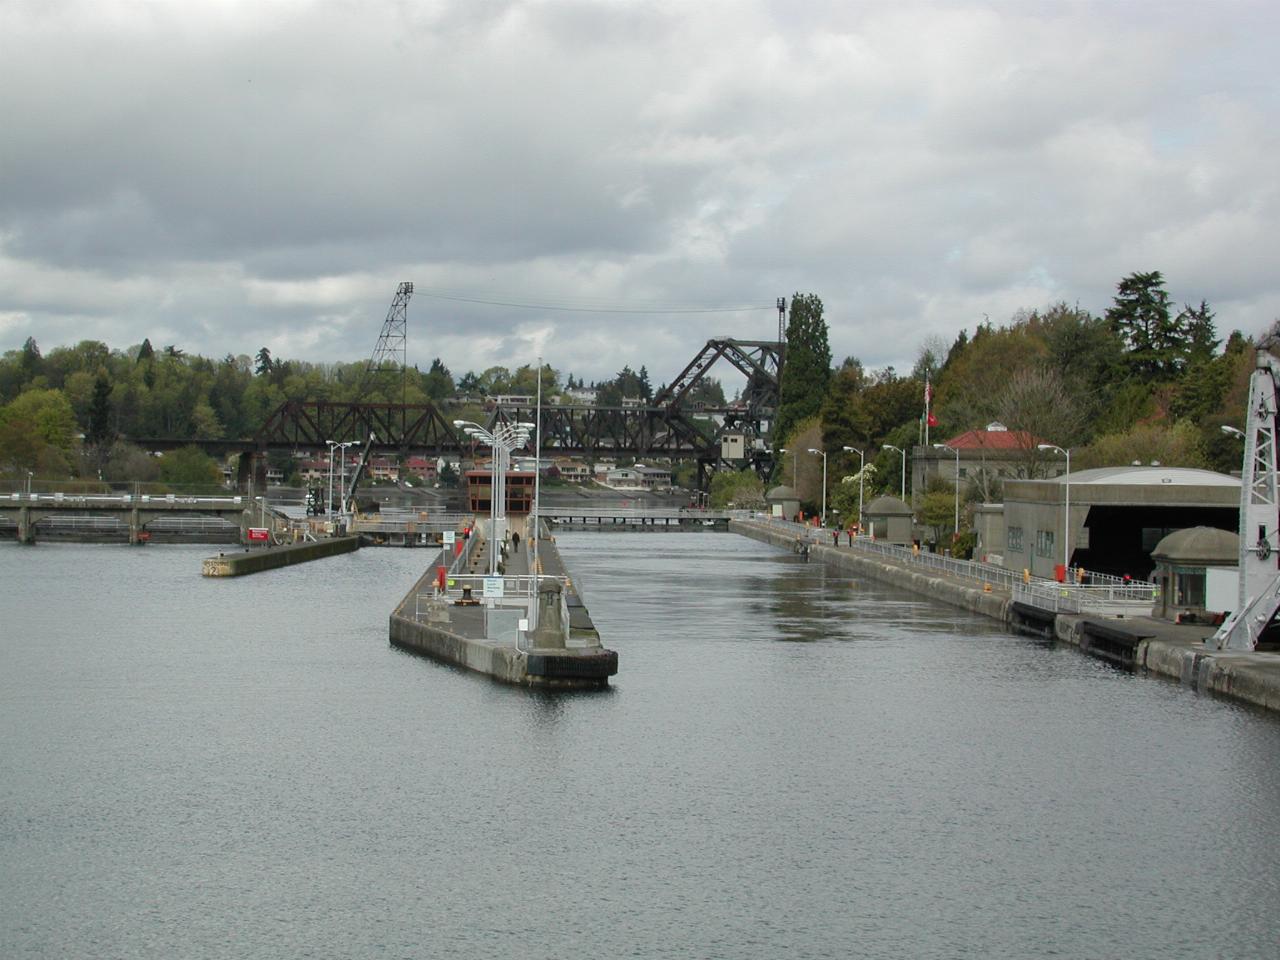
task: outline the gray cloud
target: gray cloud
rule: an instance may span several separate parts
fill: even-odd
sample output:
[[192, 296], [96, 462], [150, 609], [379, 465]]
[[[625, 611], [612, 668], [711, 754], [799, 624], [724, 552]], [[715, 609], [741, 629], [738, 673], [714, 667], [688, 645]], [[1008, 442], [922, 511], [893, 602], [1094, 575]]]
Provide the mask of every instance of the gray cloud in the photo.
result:
[[[776, 297], [813, 290], [827, 303], [835, 356], [858, 355], [869, 365], [910, 365], [920, 342], [1062, 298], [1101, 312], [1120, 278], [1133, 270], [1162, 269], [1175, 300], [1212, 302], [1222, 329], [1262, 330], [1280, 305], [1271, 263], [1280, 213], [1272, 172], [1278, 104], [1263, 48], [1278, 24], [1268, 5], [962, 4], [711, 4], [513, 3], [365, 4], [5, 4], [0, 19], [0, 346], [34, 335], [46, 347], [91, 336], [121, 347], [148, 337], [206, 354], [251, 353], [265, 342], [275, 354], [317, 360], [355, 359], [370, 352], [396, 284], [484, 299], [596, 307], [770, 305]], [[438, 354], [456, 371], [528, 362], [540, 351], [560, 369], [595, 378], [644, 363], [657, 383], [674, 375], [709, 336], [770, 337], [774, 314], [596, 314], [483, 306], [421, 296], [411, 305], [411, 360], [423, 366]]]

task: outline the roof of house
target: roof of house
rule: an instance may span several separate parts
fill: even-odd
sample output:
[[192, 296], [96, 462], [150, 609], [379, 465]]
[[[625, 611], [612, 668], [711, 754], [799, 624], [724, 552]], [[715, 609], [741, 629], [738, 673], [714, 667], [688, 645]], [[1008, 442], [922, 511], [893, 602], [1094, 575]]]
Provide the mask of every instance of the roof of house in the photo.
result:
[[979, 450], [1024, 451], [1032, 449], [1043, 441], [1026, 431], [1016, 431], [1008, 429], [998, 422], [993, 422], [986, 427], [967, 431], [946, 441], [946, 446], [961, 450]]

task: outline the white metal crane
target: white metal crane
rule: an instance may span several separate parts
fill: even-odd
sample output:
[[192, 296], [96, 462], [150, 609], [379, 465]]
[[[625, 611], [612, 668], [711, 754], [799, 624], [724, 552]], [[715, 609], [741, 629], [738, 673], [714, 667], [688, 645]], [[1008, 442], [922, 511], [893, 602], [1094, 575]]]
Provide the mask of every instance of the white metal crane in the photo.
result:
[[1245, 430], [1239, 518], [1239, 590], [1236, 608], [1207, 643], [1216, 649], [1254, 650], [1263, 631], [1280, 610], [1280, 487], [1277, 480], [1277, 449], [1276, 440], [1277, 384], [1280, 380], [1280, 361], [1268, 349], [1280, 344], [1280, 322], [1277, 322], [1261, 343], [1251, 378]]

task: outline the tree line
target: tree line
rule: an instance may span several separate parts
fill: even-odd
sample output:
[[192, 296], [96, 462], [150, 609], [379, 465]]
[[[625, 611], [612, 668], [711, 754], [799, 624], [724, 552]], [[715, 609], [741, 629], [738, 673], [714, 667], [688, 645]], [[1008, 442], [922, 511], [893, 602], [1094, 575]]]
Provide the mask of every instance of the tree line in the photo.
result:
[[[473, 405], [472, 418], [483, 417], [483, 398], [496, 395], [536, 395], [540, 373], [533, 364], [511, 368], [496, 366], [456, 378], [438, 356], [426, 370], [370, 371], [368, 363], [316, 363], [276, 358], [265, 345], [253, 356], [228, 354], [218, 360], [188, 353], [174, 344], [156, 350], [149, 340], [121, 350], [91, 339], [43, 353], [33, 337], [21, 346], [0, 356], [0, 474], [57, 478], [84, 477], [117, 480], [159, 480], [162, 467], [190, 482], [221, 480], [213, 462], [188, 451], [157, 463], [135, 442], [147, 439], [245, 439], [250, 437], [287, 400], [387, 402], [417, 404], [448, 400]], [[627, 366], [612, 378], [589, 383], [544, 364], [540, 370], [542, 393], [548, 401], [565, 396], [570, 389], [594, 389], [598, 405], [620, 405], [624, 398], [652, 399], [654, 392], [644, 365], [637, 373]], [[723, 389], [718, 381], [705, 377], [695, 398], [723, 406]]]
[[[1072, 451], [1072, 469], [1140, 462], [1228, 471], [1240, 469], [1240, 444], [1219, 429], [1223, 425], [1242, 427], [1255, 346], [1238, 330], [1220, 341], [1209, 303], [1174, 305], [1160, 271], [1132, 273], [1118, 283], [1111, 307], [1100, 317], [1064, 302], [1018, 312], [1003, 326], [986, 321], [949, 342], [929, 340], [920, 345], [913, 370], [903, 374], [891, 367], [870, 371], [854, 356], [833, 365], [821, 299], [811, 293], [794, 297], [787, 329], [787, 355], [773, 446], [788, 451], [777, 459], [771, 483], [797, 483], [807, 512], [819, 510], [821, 458], [807, 454], [810, 447], [827, 452], [829, 484], [828, 507], [849, 518], [857, 514], [858, 482], [860, 460], [844, 447], [862, 451], [864, 496], [899, 492], [901, 459], [888, 445], [909, 451], [923, 440], [926, 383], [932, 388], [932, 440], [939, 442], [993, 422]], [[916, 514], [941, 531], [953, 526], [953, 487], [945, 481], [917, 493]], [[763, 503], [763, 485], [747, 472], [718, 479], [719, 502]], [[1054, 454], [1030, 445], [1019, 453], [1015, 477], [1044, 477]], [[1000, 500], [1000, 481], [979, 473], [961, 491], [965, 504]]]

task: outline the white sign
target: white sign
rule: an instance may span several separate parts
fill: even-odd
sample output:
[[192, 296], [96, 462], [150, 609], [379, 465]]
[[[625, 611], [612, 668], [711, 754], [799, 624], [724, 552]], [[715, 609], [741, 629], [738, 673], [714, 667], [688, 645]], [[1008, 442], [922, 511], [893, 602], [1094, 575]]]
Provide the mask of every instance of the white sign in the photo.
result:
[[504, 596], [504, 578], [500, 576], [488, 576], [484, 578], [483, 593], [484, 598], [489, 599], [502, 599]]
[[452, 546], [455, 542], [455, 531], [443, 531], [443, 544], [446, 546]]

